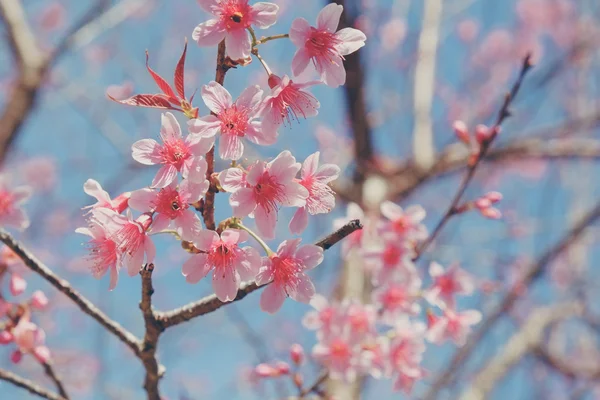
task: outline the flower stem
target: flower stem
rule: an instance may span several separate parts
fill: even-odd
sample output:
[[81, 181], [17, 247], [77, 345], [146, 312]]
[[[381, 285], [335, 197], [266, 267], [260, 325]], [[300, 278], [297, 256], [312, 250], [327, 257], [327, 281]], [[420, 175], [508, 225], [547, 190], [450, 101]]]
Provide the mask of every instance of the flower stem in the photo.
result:
[[270, 248], [257, 234], [247, 227], [245, 226], [240, 222], [236, 222], [229, 225], [233, 228], [235, 228], [240, 229], [245, 231], [257, 241], [265, 251], [268, 257], [274, 254], [275, 254]]
[[274, 35], [266, 37], [263, 37], [254, 44], [254, 45], [258, 45], [263, 44], [269, 41], [286, 38], [289, 38], [289, 34], [277, 34], [279, 35]]

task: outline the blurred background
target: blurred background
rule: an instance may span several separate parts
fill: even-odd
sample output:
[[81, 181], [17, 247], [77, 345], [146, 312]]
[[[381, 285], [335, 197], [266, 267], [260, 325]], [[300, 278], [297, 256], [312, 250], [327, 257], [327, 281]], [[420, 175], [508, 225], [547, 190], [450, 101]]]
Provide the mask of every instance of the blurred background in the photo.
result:
[[[385, 197], [403, 206], [420, 203], [427, 211], [426, 226], [433, 228], [456, 192], [470, 151], [453, 136], [452, 123], [463, 119], [471, 129], [477, 124], [492, 124], [526, 53], [531, 52], [535, 64], [512, 108], [512, 113], [464, 197], [471, 200], [491, 190], [502, 192], [502, 220], [487, 220], [474, 211], [451, 220], [417, 266], [424, 272], [432, 259], [445, 265], [456, 261], [478, 278], [479, 291], [459, 306], [480, 309], [488, 326], [457, 362], [455, 345], [428, 348], [424, 364], [430, 375], [409, 396], [392, 392], [390, 380], [365, 380], [359, 391], [364, 399], [455, 399], [475, 382], [486, 382], [490, 399], [600, 399], [599, 313], [597, 229], [591, 227], [562, 253], [539, 260], [598, 200], [600, 96], [600, 3], [594, 0], [345, 0], [345, 24], [361, 29], [368, 36], [367, 46], [347, 59], [348, 84], [335, 90], [317, 85], [311, 90], [322, 103], [319, 116], [282, 128], [276, 147], [251, 147], [244, 153], [247, 160], [272, 157], [289, 148], [299, 161], [319, 149], [324, 159], [342, 166], [343, 175], [335, 184], [337, 207], [331, 214], [312, 217], [303, 240], [311, 242], [331, 231], [333, 219], [345, 216], [347, 202], [355, 202], [369, 210]], [[116, 289], [109, 293], [107, 278], [97, 282], [81, 263], [84, 238], [73, 231], [85, 224], [81, 208], [94, 202], [81, 189], [87, 178], [97, 179], [112, 196], [149, 185], [156, 169], [136, 164], [130, 156], [133, 141], [158, 137], [161, 111], [122, 106], [107, 99], [106, 92], [118, 98], [159, 91], [144, 67], [146, 48], [152, 68], [170, 81], [186, 37], [190, 40], [185, 74], [187, 94], [214, 79], [216, 48], [199, 48], [190, 38], [195, 26], [209, 17], [194, 0], [87, 0], [0, 0], [0, 5], [21, 4], [26, 24], [15, 26], [0, 20], [0, 154], [4, 172], [14, 184], [33, 185], [35, 193], [26, 206], [32, 226], [19, 236], [39, 257], [110, 316], [140, 337], [144, 324], [139, 311], [140, 280], [123, 275]], [[250, 368], [262, 361], [286, 359], [290, 344], [299, 342], [309, 350], [316, 341], [314, 333], [303, 328], [300, 319], [311, 307], [288, 300], [274, 317], [259, 311], [259, 294], [251, 294], [243, 301], [169, 330], [160, 338], [159, 359], [168, 369], [160, 387], [167, 399], [275, 399], [293, 393], [288, 383], [255, 385], [247, 379]], [[50, 309], [34, 316], [45, 332], [55, 363], [74, 399], [142, 399], [143, 368], [128, 349], [36, 276], [28, 274], [29, 292], [41, 287], [50, 299]], [[181, 275], [181, 266], [187, 255], [173, 238], [157, 237], [154, 305], [161, 310], [174, 308], [213, 292], [209, 280], [190, 286]], [[540, 342], [520, 353], [508, 346], [541, 307], [556, 307], [577, 299], [587, 303], [586, 316], [547, 326]], [[318, 291], [326, 296], [343, 296], [344, 280], [361, 270], [345, 268], [336, 246], [326, 253], [325, 262], [312, 272]], [[271, 0], [280, 6], [279, 23], [261, 34], [287, 33], [293, 18], [302, 17], [313, 23], [326, 0]], [[228, 73], [224, 84], [235, 98], [249, 83], [268, 88], [263, 68], [256, 62]], [[295, 47], [285, 39], [261, 46], [261, 53], [276, 74], [288, 74]], [[0, 347], [0, 365], [50, 386], [38, 364], [29, 359], [12, 366], [9, 348]], [[0, 381], [1, 399], [30, 399], [28, 393]], [[519, 288], [520, 298], [487, 323], [508, 292]], [[217, 195], [216, 221], [231, 216], [226, 195]], [[278, 226], [278, 238], [286, 238], [291, 211], [283, 209]], [[530, 280], [522, 277], [536, 264], [541, 268]], [[480, 375], [496, 365], [496, 374]], [[198, 97], [201, 115], [208, 113]], [[218, 159], [217, 171], [228, 166]]]

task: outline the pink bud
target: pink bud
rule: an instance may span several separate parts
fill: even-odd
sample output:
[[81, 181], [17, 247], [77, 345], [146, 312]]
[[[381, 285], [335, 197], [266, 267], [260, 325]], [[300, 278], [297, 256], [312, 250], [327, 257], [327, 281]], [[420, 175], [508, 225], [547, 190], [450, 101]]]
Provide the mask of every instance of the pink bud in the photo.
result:
[[42, 291], [38, 290], [33, 293], [31, 300], [31, 306], [39, 310], [43, 310], [48, 304], [48, 299], [44, 293]]
[[497, 209], [492, 207], [491, 207], [481, 210], [480, 211], [483, 216], [490, 219], [500, 219], [502, 216], [501, 212]]
[[295, 386], [300, 388], [302, 387], [304, 383], [304, 379], [302, 375], [299, 373], [297, 373], [293, 375], [293, 381]]
[[20, 362], [22, 358], [22, 354], [19, 350], [15, 350], [11, 355], [10, 359], [11, 359], [12, 362], [16, 364]]
[[290, 348], [290, 357], [294, 364], [299, 365], [303, 364], [304, 358], [304, 351], [302, 346], [298, 344], [293, 344]]
[[489, 208], [492, 204], [490, 200], [484, 197], [477, 199], [474, 203], [477, 208], [481, 210], [484, 209]]
[[279, 376], [280, 375], [287, 375], [290, 371], [290, 367], [288, 363], [281, 361], [280, 361], [275, 364], [275, 368]]
[[277, 370], [276, 370], [271, 366], [267, 364], [263, 363], [261, 363], [255, 367], [254, 371], [259, 377], [264, 378], [271, 377], [277, 374]]
[[14, 339], [13, 334], [5, 330], [0, 332], [0, 345], [5, 345], [11, 343]]
[[431, 329], [433, 325], [435, 325], [439, 318], [432, 310], [433, 309], [427, 309], [426, 313], [427, 325], [428, 329]]
[[114, 199], [112, 200], [112, 204], [111, 204], [113, 208], [116, 212], [121, 213], [126, 209], [127, 209], [128, 205], [129, 198], [131, 197], [131, 192], [125, 192]]
[[491, 203], [492, 204], [499, 202], [501, 199], [502, 201], [503, 195], [499, 192], [494, 191], [486, 194], [484, 197], [488, 199]]
[[12, 273], [9, 287], [10, 291], [13, 296], [17, 296], [24, 292], [27, 286], [27, 282], [19, 275], [15, 273]]
[[38, 346], [34, 348], [33, 353], [33, 354], [40, 363], [47, 363], [50, 359], [50, 352], [47, 346]]
[[487, 141], [491, 136], [491, 132], [489, 128], [485, 125], [480, 124], [476, 126], [475, 131], [475, 135], [477, 142], [481, 144]]
[[268, 84], [271, 89], [272, 89], [279, 85], [281, 81], [281, 78], [278, 76], [274, 74], [271, 74], [268, 79]]
[[453, 123], [453, 127], [455, 134], [459, 140], [460, 140], [466, 144], [470, 144], [470, 138], [467, 126], [466, 125], [463, 121], [458, 120]]

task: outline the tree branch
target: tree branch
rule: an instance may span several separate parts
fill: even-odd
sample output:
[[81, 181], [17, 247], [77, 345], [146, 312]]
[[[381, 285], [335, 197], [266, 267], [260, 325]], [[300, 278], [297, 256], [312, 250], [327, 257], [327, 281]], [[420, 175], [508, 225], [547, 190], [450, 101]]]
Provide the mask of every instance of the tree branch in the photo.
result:
[[[241, 285], [236, 297], [232, 302], [222, 302], [213, 294], [174, 310], [163, 312], [155, 312], [157, 322], [165, 329], [182, 323], [190, 320], [196, 317], [213, 312], [226, 305], [241, 300], [251, 293], [267, 285], [257, 285], [255, 281], [251, 281]], [[346, 237], [357, 230], [362, 229], [362, 226], [359, 220], [353, 220], [328, 236], [315, 244], [320, 247], [326, 250]]]
[[0, 240], [19, 256], [26, 266], [35, 272], [70, 299], [85, 313], [93, 318], [124, 343], [139, 357], [140, 356], [139, 341], [134, 335], [125, 329], [119, 324], [111, 319], [80, 293], [71, 287], [69, 283], [53, 273], [51, 269], [38, 259], [27, 249], [7, 232], [0, 229]]
[[51, 392], [41, 387], [34, 382], [27, 379], [21, 377], [9, 371], [0, 368], [0, 379], [11, 383], [30, 392], [31, 393], [40, 397], [50, 400], [67, 400], [66, 398], [59, 395]]
[[70, 397], [69, 397], [63, 384], [59, 377], [56, 374], [53, 368], [53, 365], [49, 362], [44, 362], [46, 363], [42, 363], [45, 373], [53, 382], [55, 385], [60, 395], [64, 398], [68, 400]]
[[586, 215], [555, 245], [549, 249], [540, 257], [536, 263], [531, 266], [521, 280], [504, 297], [499, 304], [484, 320], [478, 329], [469, 338], [466, 345], [457, 351], [452, 358], [445, 370], [432, 383], [428, 392], [423, 398], [423, 400], [434, 400], [438, 394], [450, 381], [456, 372], [460, 371], [463, 365], [468, 359], [475, 348], [494, 325], [505, 313], [511, 309], [520, 296], [519, 288], [528, 286], [543, 274], [548, 264], [558, 256], [581, 237], [587, 227], [597, 221], [600, 217], [600, 203], [599, 203]]

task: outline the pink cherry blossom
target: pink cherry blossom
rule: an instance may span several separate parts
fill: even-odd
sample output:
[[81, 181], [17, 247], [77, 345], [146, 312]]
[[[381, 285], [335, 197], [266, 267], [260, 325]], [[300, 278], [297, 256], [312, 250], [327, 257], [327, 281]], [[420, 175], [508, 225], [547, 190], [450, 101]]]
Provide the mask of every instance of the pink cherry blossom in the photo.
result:
[[310, 244], [298, 248], [301, 239], [283, 241], [278, 248], [276, 253], [264, 258], [259, 273], [256, 278], [257, 284], [262, 285], [271, 282], [263, 291], [260, 301], [260, 306], [263, 311], [274, 313], [281, 308], [286, 296], [303, 303], [309, 303], [315, 293], [315, 287], [311, 280], [305, 272], [316, 267], [323, 261], [323, 248]]
[[261, 265], [261, 258], [258, 252], [250, 246], [242, 248], [238, 244], [245, 242], [248, 238], [248, 234], [241, 230], [225, 229], [220, 235], [213, 231], [205, 230], [196, 233], [193, 242], [195, 247], [202, 252], [192, 255], [183, 265], [182, 273], [186, 277], [186, 281], [190, 283], [196, 283], [213, 270], [213, 288], [219, 300], [224, 302], [234, 300], [241, 282], [254, 279]]
[[390, 344], [389, 355], [390, 370], [387, 375], [396, 375], [394, 387], [397, 390], [403, 390], [406, 392], [410, 392], [413, 383], [424, 376], [424, 372], [420, 365], [421, 364], [426, 347], [424, 340], [425, 328], [424, 324], [417, 322], [412, 323], [408, 319], [404, 318], [397, 321], [393, 337]]
[[216, 115], [210, 115], [196, 119], [190, 120], [188, 124], [190, 132], [209, 139], [220, 132], [219, 154], [222, 159], [237, 160], [242, 157], [244, 149], [242, 138], [245, 138], [251, 142], [261, 145], [270, 145], [276, 142], [277, 133], [275, 128], [264, 129], [259, 121], [255, 120], [259, 115], [263, 92], [259, 86], [251, 86], [245, 89], [234, 103], [230, 93], [218, 83], [213, 81], [202, 88], [202, 97], [206, 105]]
[[469, 295], [474, 292], [475, 286], [473, 277], [465, 271], [461, 269], [457, 263], [453, 264], [445, 271], [441, 265], [435, 262], [431, 262], [429, 269], [429, 273], [433, 281], [432, 285], [424, 294], [425, 299], [432, 304], [441, 307], [447, 307], [454, 308], [455, 304], [454, 296], [458, 294]]
[[110, 233], [105, 226], [92, 217], [89, 222], [89, 226], [85, 228], [78, 228], [75, 232], [89, 236], [91, 238], [88, 243], [89, 255], [86, 259], [89, 268], [95, 278], [99, 279], [106, 274], [107, 271], [110, 271], [110, 277], [109, 290], [113, 290], [116, 286], [118, 279], [118, 266], [120, 263], [120, 258], [118, 246], [112, 238]]
[[368, 222], [365, 218], [365, 214], [358, 204], [350, 202], [347, 207], [347, 217], [335, 219], [333, 225], [335, 229], [339, 229], [351, 220], [357, 219], [361, 221], [365, 227], [365, 228], [356, 231], [346, 237], [342, 243], [342, 253], [346, 258], [353, 249], [361, 250], [363, 246], [364, 233], [367, 231], [367, 226]]
[[32, 294], [31, 301], [31, 306], [36, 309], [41, 310], [45, 309], [48, 305], [49, 301], [43, 291], [37, 290]]
[[259, 2], [249, 6], [248, 0], [198, 0], [201, 7], [216, 17], [197, 26], [194, 30], [192, 36], [198, 45], [207, 47], [214, 46], [225, 39], [227, 55], [234, 60], [250, 57], [252, 43], [247, 31], [252, 25], [264, 30], [276, 22], [279, 7], [273, 3]]
[[335, 304], [330, 304], [326, 298], [319, 294], [315, 294], [309, 303], [315, 310], [306, 313], [302, 321], [303, 325], [308, 329], [315, 330], [319, 330], [326, 334], [328, 333], [333, 325], [339, 317], [339, 311], [338, 313], [339, 306]]
[[13, 339], [18, 348], [16, 352], [19, 355], [14, 355], [14, 359], [16, 362], [20, 361], [21, 354], [33, 354], [40, 362], [44, 363], [48, 361], [50, 356], [49, 350], [45, 345], [45, 332], [29, 320], [29, 316], [23, 316], [12, 330]]
[[374, 303], [380, 311], [380, 322], [390, 325], [394, 325], [398, 318], [404, 315], [417, 315], [421, 309], [419, 302], [420, 298], [421, 280], [418, 276], [413, 276], [411, 279], [390, 281], [375, 289], [372, 294]]
[[31, 196], [31, 190], [29, 187], [23, 186], [12, 189], [8, 188], [4, 178], [0, 176], [0, 226], [14, 227], [20, 230], [26, 229], [30, 223], [29, 219], [20, 206], [24, 202]]
[[346, 299], [341, 305], [342, 322], [350, 327], [350, 334], [358, 336], [362, 341], [376, 335], [375, 325], [377, 318], [377, 311], [375, 307], [376, 306], [363, 304], [355, 299]]
[[101, 208], [107, 208], [117, 212], [118, 213], [122, 213], [128, 206], [128, 201], [131, 194], [130, 192], [126, 192], [120, 195], [116, 198], [113, 201], [110, 196], [96, 180], [88, 179], [84, 184], [83, 188], [85, 193], [97, 199], [97, 202], [93, 205], [85, 207], [90, 209]]
[[[158, 215], [155, 216], [151, 227], [153, 232], [158, 232], [167, 229], [173, 224], [178, 234], [185, 240], [190, 240], [194, 233], [202, 229], [200, 220], [195, 212], [190, 209], [190, 204], [199, 201], [206, 192], [209, 186], [208, 179], [200, 184], [194, 184], [189, 179], [183, 181], [178, 185], [175, 181], [166, 187], [159, 190], [154, 190], [146, 188], [132, 192], [129, 203], [131, 208], [143, 212], [154, 212]], [[207, 166], [205, 160], [199, 160], [202, 165], [201, 169], [205, 173]]]
[[319, 166], [320, 151], [310, 155], [304, 162], [301, 171], [301, 178], [299, 183], [307, 189], [309, 194], [304, 207], [300, 207], [294, 215], [289, 225], [290, 231], [295, 234], [300, 234], [305, 230], [308, 223], [308, 214], [313, 215], [330, 212], [335, 207], [335, 193], [328, 185], [328, 183], [338, 178], [340, 173], [340, 168], [332, 164], [326, 164]]
[[366, 248], [363, 254], [365, 258], [365, 263], [371, 271], [372, 279], [374, 284], [381, 284], [393, 279], [400, 277], [406, 279], [412, 276], [416, 275], [416, 268], [411, 259], [415, 255], [414, 246], [405, 241], [398, 241], [396, 237], [388, 235], [382, 239], [382, 246], [373, 248], [374, 247]]
[[11, 293], [12, 296], [17, 296], [23, 293], [27, 287], [27, 283], [26, 280], [19, 274], [12, 272], [9, 284], [9, 289]]
[[134, 143], [132, 147], [132, 157], [141, 164], [150, 165], [162, 164], [152, 183], [151, 187], [164, 188], [176, 180], [179, 171], [185, 179], [189, 179], [194, 182], [202, 182], [207, 178], [201, 172], [202, 156], [211, 149], [215, 139], [190, 134], [184, 139], [178, 122], [172, 113], [167, 112], [160, 117], [162, 125], [160, 134], [163, 144], [161, 145], [153, 139], [143, 139]]
[[300, 116], [304, 118], [316, 116], [320, 105], [319, 101], [311, 94], [303, 89], [310, 87], [320, 83], [321, 82], [314, 82], [298, 83], [293, 81], [286, 75], [281, 78], [275, 75], [270, 75], [268, 82], [271, 89], [271, 95], [264, 98], [261, 114], [263, 120], [262, 122], [264, 129], [273, 130], [286, 123], [289, 124], [294, 120], [298, 120]]
[[[44, 191], [48, 192], [53, 190], [57, 185], [58, 178], [57, 175], [57, 160], [52, 157], [39, 156], [27, 160], [19, 168], [25, 181], [36, 191]], [[39, 172], [43, 170], [43, 174]]]
[[323, 335], [319, 338], [319, 342], [313, 347], [312, 354], [313, 358], [322, 364], [327, 368], [329, 375], [332, 379], [341, 380], [348, 382], [354, 382], [361, 371], [365, 362], [364, 358], [367, 354], [363, 352], [361, 339], [358, 335], [353, 335], [348, 325], [341, 325], [336, 327], [327, 335]]
[[268, 163], [259, 160], [251, 166], [246, 177], [246, 187], [239, 188], [230, 197], [229, 201], [233, 209], [234, 216], [241, 218], [250, 215], [254, 217], [259, 231], [265, 239], [273, 239], [279, 206], [300, 207], [305, 206], [309, 191], [293, 179], [299, 170], [300, 166], [290, 152], [286, 150], [280, 153], [275, 159]]
[[475, 310], [468, 310], [459, 313], [451, 309], [445, 309], [443, 316], [437, 317], [430, 313], [428, 316], [429, 323], [427, 335], [427, 339], [431, 342], [437, 344], [443, 344], [447, 339], [454, 341], [459, 347], [465, 344], [472, 327], [481, 321], [482, 316], [480, 312]]
[[426, 214], [424, 209], [418, 205], [409, 206], [405, 211], [399, 206], [389, 201], [384, 201], [380, 207], [382, 215], [390, 221], [383, 227], [384, 231], [388, 231], [394, 233], [402, 238], [412, 240], [423, 240], [427, 238], [427, 229], [421, 222], [425, 217]]
[[146, 263], [151, 263], [154, 261], [156, 250], [153, 242], [146, 232], [152, 223], [152, 218], [147, 214], [143, 214], [135, 220], [129, 214], [125, 216], [108, 209], [101, 208], [94, 211], [93, 218], [98, 220], [105, 228], [109, 238], [116, 244], [121, 261], [125, 265], [130, 276], [135, 276], [139, 271], [146, 259]]
[[336, 32], [343, 9], [342, 5], [330, 4], [322, 9], [317, 18], [317, 26], [313, 27], [303, 18], [298, 18], [293, 21], [290, 33], [290, 40], [298, 49], [292, 61], [292, 71], [296, 77], [308, 67], [310, 60], [326, 84], [331, 87], [338, 87], [346, 82], [346, 72], [343, 64], [344, 56], [353, 53], [365, 45], [366, 35], [358, 29], [346, 28]]
[[293, 344], [290, 348], [289, 353], [290, 351], [290, 358], [295, 365], [302, 365], [305, 359], [305, 353], [303, 347], [299, 344]]

